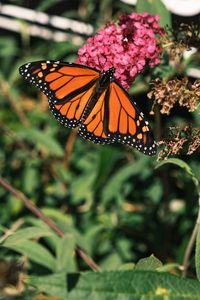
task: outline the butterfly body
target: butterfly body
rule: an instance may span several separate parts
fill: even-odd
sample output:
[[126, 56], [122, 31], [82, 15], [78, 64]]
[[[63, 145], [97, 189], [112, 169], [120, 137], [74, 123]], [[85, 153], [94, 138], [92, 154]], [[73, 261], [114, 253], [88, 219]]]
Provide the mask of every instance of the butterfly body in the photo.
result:
[[26, 64], [20, 67], [19, 71], [22, 76], [32, 84], [39, 88], [48, 98], [50, 109], [56, 118], [62, 125], [72, 128], [78, 127], [80, 136], [95, 143], [104, 144], [118, 142], [130, 145], [147, 155], [155, 155], [156, 151], [156, 145], [152, 136], [149, 125], [143, 114], [132, 100], [128, 94], [115, 80], [114, 75], [115, 69], [111, 68], [107, 71], [100, 71], [92, 68], [77, 64], [55, 61], [39, 61]]
[[[81, 121], [84, 121], [88, 116], [92, 110], [95, 106], [97, 102], [103, 93], [104, 91], [108, 89], [109, 85], [114, 79], [114, 74], [115, 70], [114, 68], [110, 68], [108, 71], [102, 72], [101, 71], [99, 80], [96, 81], [94, 91], [90, 97], [90, 98], [88, 101], [88, 103], [85, 108], [83, 114], [81, 118]], [[93, 117], [94, 119], [94, 116]]]
[[104, 89], [108, 87], [111, 81], [112, 82], [114, 80], [114, 76], [115, 70], [113, 67], [111, 68], [107, 71], [105, 71], [101, 72], [100, 81], [99, 79], [99, 84], [100, 88]]

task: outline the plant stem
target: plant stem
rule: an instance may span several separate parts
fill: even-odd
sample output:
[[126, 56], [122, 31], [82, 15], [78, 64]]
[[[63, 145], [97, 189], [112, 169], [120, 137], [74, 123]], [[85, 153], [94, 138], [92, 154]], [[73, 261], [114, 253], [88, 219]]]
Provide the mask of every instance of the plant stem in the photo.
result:
[[161, 139], [161, 132], [162, 128], [161, 119], [160, 111], [158, 105], [156, 105], [155, 108], [155, 121], [156, 125], [155, 132], [156, 141], [162, 140]]
[[183, 265], [182, 277], [186, 277], [188, 268], [189, 266], [189, 262], [191, 255], [196, 239], [197, 234], [199, 229], [200, 223], [200, 190], [198, 194], [199, 198], [198, 200], [199, 204], [198, 214], [195, 225], [193, 229], [192, 234], [189, 241], [185, 252], [182, 267]]
[[72, 130], [70, 134], [66, 143], [65, 149], [64, 164], [66, 168], [67, 169], [68, 169], [71, 155], [73, 150], [74, 144], [76, 140], [77, 135], [77, 131], [76, 130]]
[[1, 235], [0, 242], [1, 243], [16, 231], [24, 222], [24, 220], [23, 219], [19, 219], [13, 224], [12, 224], [11, 228], [10, 228], [6, 230], [4, 235], [2, 237]]
[[[64, 232], [57, 226], [53, 220], [46, 215], [29, 199], [21, 192], [9, 184], [6, 180], [1, 177], [0, 178], [0, 185], [2, 186], [11, 193], [15, 196], [21, 201], [22, 201], [25, 206], [34, 214], [38, 217], [50, 227], [58, 236], [62, 237], [64, 236]], [[94, 262], [92, 258], [88, 256], [86, 252], [78, 246], [76, 246], [76, 252], [85, 262], [92, 270], [96, 271], [100, 271], [100, 267]]]

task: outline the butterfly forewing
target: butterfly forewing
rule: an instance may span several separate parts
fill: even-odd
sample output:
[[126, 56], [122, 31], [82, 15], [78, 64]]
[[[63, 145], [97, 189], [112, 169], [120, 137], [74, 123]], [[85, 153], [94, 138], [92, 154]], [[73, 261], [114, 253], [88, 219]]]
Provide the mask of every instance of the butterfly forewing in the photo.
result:
[[20, 74], [33, 85], [37, 87], [48, 97], [50, 109], [58, 121], [62, 124], [69, 127], [75, 127], [79, 125], [81, 117], [87, 104], [90, 99], [93, 92], [100, 73], [99, 71], [79, 65], [70, 63], [50, 61], [41, 61], [39, 62], [34, 62], [23, 65], [20, 69]]

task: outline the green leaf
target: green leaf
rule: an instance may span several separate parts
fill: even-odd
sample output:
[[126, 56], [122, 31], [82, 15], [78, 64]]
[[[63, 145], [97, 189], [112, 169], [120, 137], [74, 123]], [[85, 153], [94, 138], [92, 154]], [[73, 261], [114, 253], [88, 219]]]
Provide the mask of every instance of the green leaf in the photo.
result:
[[197, 280], [187, 279], [183, 279], [167, 273], [162, 273], [150, 271], [140, 271], [128, 270], [126, 271], [117, 271], [94, 273], [96, 272], [90, 272], [82, 274], [69, 275], [67, 276], [68, 288], [68, 295], [67, 300], [114, 300], [118, 299], [123, 300], [162, 300], [166, 299], [173, 300], [200, 300], [200, 284]]
[[44, 207], [43, 209], [42, 207], [42, 211], [46, 214], [51, 218], [55, 220], [56, 222], [60, 222], [65, 224], [66, 225], [66, 229], [73, 227], [73, 219], [71, 215], [69, 214], [63, 213], [62, 211], [58, 210], [55, 208]]
[[60, 298], [61, 299], [68, 299], [67, 296], [67, 290], [66, 277], [66, 273], [62, 272], [64, 273], [59, 273], [47, 276], [31, 276], [27, 278], [27, 283], [37, 288], [38, 290], [39, 291], [51, 296], [55, 296]]
[[37, 288], [39, 292], [42, 292], [48, 295], [60, 297], [61, 299], [72, 300], [114, 300], [118, 299], [122, 300], [156, 300], [160, 299], [179, 300], [200, 300], [200, 284], [197, 280], [189, 279], [183, 279], [167, 273], [162, 273], [150, 271], [140, 271], [129, 270], [125, 271], [115, 271], [95, 273], [96, 272], [88, 272], [80, 274], [67, 274], [63, 272], [47, 276], [32, 276], [27, 278], [27, 283]]
[[174, 269], [180, 269], [180, 264], [176, 263], [169, 263], [165, 264], [158, 268], [157, 271], [162, 272], [168, 272]]
[[43, 229], [38, 227], [32, 226], [31, 227], [20, 229], [16, 232], [9, 236], [7, 238], [4, 242], [3, 245], [5, 247], [15, 246], [17, 244], [23, 243], [24, 241], [29, 239], [38, 238], [46, 236], [51, 236], [55, 234], [49, 229]]
[[150, 0], [138, 0], [136, 6], [136, 11], [139, 13], [147, 12], [152, 13], [152, 5]]
[[[43, 238], [48, 245], [55, 254], [56, 250], [57, 244], [60, 239], [60, 237], [54, 233], [53, 235], [49, 236], [43, 236]], [[28, 216], [27, 218], [26, 216], [26, 221], [27, 223], [35, 226], [42, 229], [43, 230], [48, 229], [49, 231], [49, 226], [41, 220], [33, 217]], [[43, 209], [42, 210], [43, 212]]]
[[38, 169], [36, 167], [27, 165], [24, 171], [23, 182], [24, 192], [27, 194], [32, 194], [35, 190], [36, 188], [39, 184], [39, 178]]
[[149, 189], [145, 189], [145, 196], [150, 199], [151, 199], [151, 200], [154, 204], [158, 204], [162, 196], [163, 192], [163, 188], [161, 184], [160, 185], [160, 180], [157, 178], [153, 178], [155, 179], [151, 182], [154, 183], [147, 188]]
[[195, 265], [197, 277], [200, 282], [200, 224], [198, 227], [198, 231], [196, 241], [195, 257]]
[[9, 245], [7, 245], [3, 244], [4, 247], [11, 249], [22, 254], [23, 255], [27, 256], [28, 258], [34, 262], [39, 264], [53, 271], [55, 270], [56, 264], [55, 260], [51, 253], [45, 248], [41, 245], [33, 241], [28, 240], [24, 240], [20, 243]]
[[171, 14], [167, 9], [164, 4], [161, 0], [155, 0], [157, 1], [152, 1], [153, 11], [153, 12], [151, 13], [160, 15], [160, 19], [159, 22], [162, 27], [163, 25], [163, 27], [168, 25], [170, 27], [172, 26], [171, 21]]
[[113, 148], [107, 147], [101, 147], [99, 151], [99, 156], [98, 171], [98, 175], [95, 180], [95, 185], [94, 183], [95, 189], [96, 189], [104, 185], [105, 181], [105, 180], [111, 172], [112, 169], [117, 160], [120, 158], [121, 154], [117, 151], [116, 152]]
[[166, 160], [164, 160], [158, 163], [155, 167], [155, 169], [156, 169], [166, 164], [170, 163], [180, 167], [186, 171], [189, 176], [190, 176], [194, 183], [197, 188], [199, 187], [199, 183], [198, 180], [190, 167], [187, 163], [180, 159], [174, 158], [170, 158]]
[[101, 262], [101, 266], [102, 270], [107, 271], [115, 270], [119, 268], [122, 264], [122, 260], [120, 256], [117, 252], [111, 252], [111, 254], [107, 255]]
[[17, 48], [17, 44], [15, 39], [14, 39], [10, 36], [5, 36], [0, 38], [0, 57], [3, 57], [4, 59], [8, 56], [12, 56], [16, 55], [19, 51], [19, 48]]
[[119, 194], [120, 195], [123, 185], [131, 176], [135, 175], [140, 172], [140, 171], [145, 169], [146, 172], [148, 172], [147, 163], [148, 158], [144, 157], [143, 158], [126, 165], [120, 168], [117, 173], [113, 175], [105, 186], [102, 193], [103, 201], [106, 202], [110, 201], [113, 198], [117, 198]]
[[80, 201], [85, 200], [90, 200], [92, 193], [92, 187], [93, 187], [96, 176], [96, 172], [90, 172], [92, 173], [87, 173], [83, 176], [78, 177], [74, 178], [74, 179], [71, 185], [70, 191], [72, 198], [73, 205], [74, 204], [78, 204]]
[[22, 211], [24, 207], [23, 203], [19, 201], [19, 199], [15, 196], [11, 194], [8, 196], [8, 200], [7, 207], [11, 216], [12, 214], [13, 216], [18, 214]]
[[161, 0], [138, 0], [136, 6], [136, 11], [140, 13], [147, 12], [153, 15], [157, 14], [160, 15], [160, 18], [159, 22], [161, 26], [165, 26], [167, 25], [171, 27], [171, 14], [167, 9]]
[[122, 271], [127, 270], [133, 270], [135, 267], [135, 263], [124, 263], [126, 264], [122, 264], [118, 269], [119, 270], [124, 270]]
[[71, 234], [67, 234], [62, 238], [60, 238], [58, 243], [57, 246], [57, 251], [56, 270], [57, 272], [61, 272], [64, 271], [70, 273], [68, 272], [73, 272], [76, 270], [75, 259], [75, 247], [76, 245], [74, 236]]
[[24, 129], [24, 128], [16, 132], [18, 138], [27, 140], [33, 144], [40, 150], [41, 150], [50, 155], [55, 155], [59, 157], [62, 157], [64, 153], [64, 151], [54, 137], [53, 137], [48, 133], [44, 131], [33, 128], [28, 128]]
[[163, 266], [162, 262], [153, 255], [149, 256], [150, 257], [140, 259], [135, 266], [135, 270], [152, 270], [152, 271], [156, 270], [161, 267]]

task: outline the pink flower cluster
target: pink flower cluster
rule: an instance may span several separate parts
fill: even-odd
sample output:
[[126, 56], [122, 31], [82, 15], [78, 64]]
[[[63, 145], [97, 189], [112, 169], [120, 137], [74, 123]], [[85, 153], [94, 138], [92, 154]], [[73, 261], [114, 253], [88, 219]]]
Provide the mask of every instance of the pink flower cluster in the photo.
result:
[[129, 89], [136, 76], [140, 73], [147, 64], [152, 67], [160, 63], [159, 57], [160, 51], [156, 39], [156, 34], [163, 35], [165, 30], [158, 24], [159, 16], [157, 15], [153, 16], [145, 12], [141, 14], [133, 13], [129, 15], [121, 16], [119, 24], [111, 23], [99, 30], [97, 34], [87, 40], [87, 44], [80, 48], [78, 52], [79, 58], [75, 61], [77, 63], [93, 67], [97, 69], [107, 71], [110, 67], [115, 67], [115, 79], [127, 90]]

